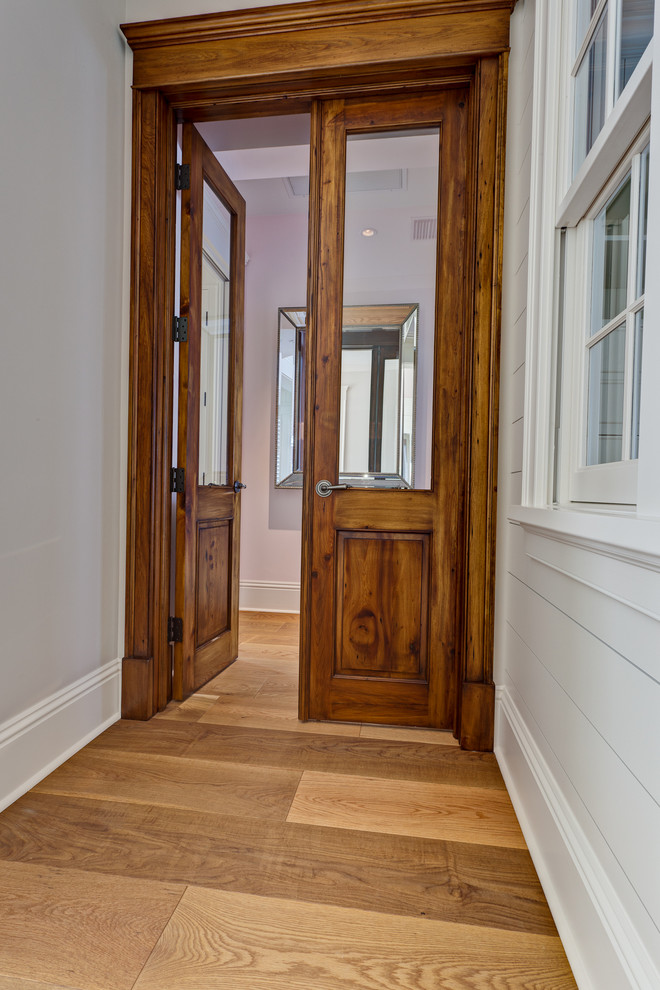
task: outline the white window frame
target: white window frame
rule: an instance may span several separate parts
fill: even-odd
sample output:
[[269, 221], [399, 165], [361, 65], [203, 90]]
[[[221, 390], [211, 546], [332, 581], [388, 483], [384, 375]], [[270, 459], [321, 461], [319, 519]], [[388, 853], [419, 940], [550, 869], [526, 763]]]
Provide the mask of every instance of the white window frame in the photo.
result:
[[[591, 301], [591, 279], [585, 280], [590, 242], [587, 229], [629, 167], [622, 159], [632, 144], [639, 151], [648, 141], [648, 130], [640, 136], [650, 117], [653, 39], [618, 99], [610, 105], [603, 128], [577, 173], [573, 178], [574, 72], [579, 64], [575, 41], [576, 21], [574, 0], [536, 0], [534, 124], [532, 155], [524, 444], [522, 505], [542, 507], [553, 503], [556, 375], [561, 374], [561, 424], [558, 440], [556, 502], [568, 506], [575, 501], [593, 503], [595, 509], [607, 502], [630, 509], [637, 501], [637, 461], [583, 467], [582, 436], [586, 434], [585, 356], [584, 333], [588, 323], [587, 307]], [[564, 332], [563, 369], [556, 369], [556, 333], [560, 320], [558, 291], [560, 231], [564, 228], [567, 265], [563, 314]], [[607, 92], [614, 101], [618, 60], [611, 59]], [[581, 49], [604, 10], [606, 0], [600, 0]], [[616, 24], [617, 4], [609, 5], [611, 27]], [[616, 32], [608, 31], [608, 46], [616, 40]], [[575, 274], [581, 265], [581, 286]]]
[[[568, 329], [564, 343], [565, 359], [569, 366], [565, 368], [565, 386], [562, 392], [561, 423], [571, 425], [569, 430], [563, 429], [564, 436], [569, 435], [561, 462], [561, 473], [569, 482], [559, 486], [566, 502], [609, 503], [628, 506], [636, 504], [638, 467], [637, 460], [630, 457], [632, 421], [632, 383], [634, 340], [634, 314], [644, 307], [644, 296], [633, 299], [637, 268], [640, 174], [640, 156], [649, 143], [649, 130], [646, 126], [576, 229], [569, 232], [568, 263], [566, 275], [565, 321]], [[589, 350], [614, 327], [626, 323], [626, 352], [623, 406], [623, 444], [622, 459], [612, 463], [586, 465], [588, 403], [589, 399]], [[631, 192], [627, 302], [625, 309], [597, 333], [590, 334], [593, 236], [594, 221], [608, 201], [625, 180], [631, 174]]]

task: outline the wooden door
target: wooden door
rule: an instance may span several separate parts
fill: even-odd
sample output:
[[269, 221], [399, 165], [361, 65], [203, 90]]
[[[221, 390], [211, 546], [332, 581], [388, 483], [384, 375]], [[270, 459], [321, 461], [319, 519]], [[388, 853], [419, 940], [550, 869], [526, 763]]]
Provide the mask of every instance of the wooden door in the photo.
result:
[[[310, 243], [317, 246], [319, 263], [312, 266], [310, 321], [309, 432], [305, 463], [309, 553], [305, 556], [303, 640], [306, 671], [301, 696], [302, 718], [455, 728], [461, 630], [463, 548], [461, 544], [464, 473], [462, 433], [467, 413], [464, 348], [466, 316], [465, 255], [466, 222], [467, 94], [463, 88], [448, 89], [418, 96], [328, 100], [317, 107], [318, 173], [312, 188], [311, 214], [319, 213]], [[342, 421], [344, 402], [341, 380], [343, 307], [356, 303], [414, 303], [414, 270], [408, 279], [408, 298], [395, 298], [396, 265], [391, 276], [383, 261], [380, 279], [372, 276], [363, 286], [355, 279], [348, 241], [355, 236], [346, 209], [347, 148], [353, 139], [363, 141], [363, 152], [378, 148], [378, 141], [435, 134], [437, 187], [435, 216], [422, 218], [438, 225], [432, 250], [435, 285], [419, 328], [426, 334], [426, 353], [418, 372], [427, 376], [426, 442], [427, 466], [413, 481], [402, 474], [398, 484], [365, 469], [364, 477], [339, 471], [339, 439], [351, 424]], [[409, 268], [412, 247], [406, 235], [400, 266]], [[326, 495], [320, 481], [342, 486]], [[385, 144], [380, 170], [391, 164]], [[361, 183], [369, 189], [367, 161]], [[418, 462], [422, 461], [420, 424]]]
[[183, 127], [183, 164], [189, 167], [189, 187], [182, 190], [181, 217], [181, 285], [180, 316], [187, 321], [187, 340], [180, 341], [178, 416], [178, 473], [183, 472], [183, 490], [177, 498], [175, 612], [183, 627], [174, 648], [173, 697], [180, 701], [237, 658], [238, 620], [244, 273], [245, 245], [245, 202], [192, 124]]

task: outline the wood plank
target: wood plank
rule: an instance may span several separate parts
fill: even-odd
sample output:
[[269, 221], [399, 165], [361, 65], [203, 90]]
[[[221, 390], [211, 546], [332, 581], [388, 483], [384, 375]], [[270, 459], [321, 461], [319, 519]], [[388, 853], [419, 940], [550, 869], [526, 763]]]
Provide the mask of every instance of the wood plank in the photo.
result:
[[439, 730], [427, 730], [414, 727], [395, 727], [368, 725], [363, 725], [360, 734], [361, 738], [379, 739], [395, 741], [459, 747], [459, 743], [450, 732]]
[[184, 886], [144, 880], [134, 880], [97, 875], [93, 873], [3, 861], [0, 865], [0, 987], [13, 986], [4, 979], [32, 979], [87, 990], [130, 990], [184, 891]]
[[45, 793], [110, 798], [118, 801], [213, 811], [232, 815], [284, 820], [300, 777], [299, 772], [272, 768], [248, 767], [243, 765], [156, 755], [151, 755], [147, 762], [142, 754], [87, 749], [80, 752], [38, 785], [35, 790]]
[[525, 842], [508, 795], [502, 792], [449, 785], [361, 778], [353, 776], [305, 771], [287, 817], [287, 821], [359, 830], [411, 835], [525, 849]]
[[266, 697], [244, 698], [235, 695], [230, 700], [220, 698], [200, 719], [200, 723], [212, 723], [230, 725], [240, 725], [267, 730], [282, 730], [307, 734], [322, 734], [359, 736], [360, 726], [356, 724], [317, 722], [298, 722], [297, 712], [286, 701], [276, 697]]
[[311, 770], [396, 780], [405, 780], [452, 784], [504, 791], [504, 782], [493, 754], [467, 753], [456, 747], [385, 739], [354, 738], [328, 734], [319, 735], [228, 725], [163, 721], [146, 725], [125, 720], [114, 725], [87, 746], [87, 751], [111, 749], [146, 755], [158, 754], [302, 770]]
[[154, 716], [155, 719], [162, 720], [169, 720], [173, 719], [196, 722], [217, 700], [215, 695], [203, 696], [195, 694], [184, 702], [170, 702], [166, 709]]
[[575, 987], [559, 939], [510, 933], [428, 920], [386, 916], [382, 914], [193, 888], [187, 890], [136, 984], [136, 990], [158, 990], [175, 984], [178, 990], [213, 990], [263, 987], [272, 990], [290, 990], [292, 986], [313, 987], [317, 990], [381, 990], [385, 987], [404, 987], [417, 990], [443, 986], [444, 990], [473, 990], [474, 986], [506, 987], [510, 990], [544, 986], [565, 990]]
[[17, 977], [8, 976], [3, 974], [1, 977], [2, 981], [1, 985], [3, 990], [71, 990], [71, 987], [66, 987], [61, 984], [48, 983]]
[[26, 795], [0, 817], [0, 858], [54, 866], [72, 866], [96, 872], [140, 878], [158, 876], [161, 880], [343, 906], [549, 935], [557, 934], [528, 851], [301, 825], [233, 818], [210, 813], [34, 793]]

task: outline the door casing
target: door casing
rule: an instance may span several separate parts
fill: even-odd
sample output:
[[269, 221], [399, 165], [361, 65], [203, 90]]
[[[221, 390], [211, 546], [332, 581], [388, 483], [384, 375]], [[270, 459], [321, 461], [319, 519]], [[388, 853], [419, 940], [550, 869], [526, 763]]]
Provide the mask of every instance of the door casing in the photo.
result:
[[[465, 363], [463, 386], [469, 394], [462, 437], [465, 484], [462, 511], [462, 549], [460, 647], [456, 659], [458, 689], [454, 732], [464, 749], [491, 750], [493, 741], [494, 691], [492, 676], [500, 304], [506, 92], [510, 14], [516, 0], [315, 0], [311, 2], [121, 26], [133, 53], [133, 152], [127, 546], [125, 651], [122, 674], [122, 716], [147, 720], [169, 701], [170, 648], [167, 639], [171, 552], [171, 497], [170, 493], [173, 347], [170, 331], [174, 302], [176, 124], [180, 121], [311, 111], [315, 99], [355, 94], [423, 92], [435, 87], [460, 85], [468, 88], [469, 111], [467, 271], [465, 290]], [[301, 599], [301, 717], [307, 718], [309, 630], [305, 623], [307, 599], [304, 581]], [[318, 242], [318, 218], [310, 211], [309, 257], [314, 258]], [[307, 517], [303, 524], [303, 575], [311, 564], [304, 554], [310, 544]], [[314, 382], [309, 378], [307, 413], [314, 407]], [[313, 480], [306, 472], [304, 498], [310, 499]], [[319, 142], [312, 133], [312, 157]]]

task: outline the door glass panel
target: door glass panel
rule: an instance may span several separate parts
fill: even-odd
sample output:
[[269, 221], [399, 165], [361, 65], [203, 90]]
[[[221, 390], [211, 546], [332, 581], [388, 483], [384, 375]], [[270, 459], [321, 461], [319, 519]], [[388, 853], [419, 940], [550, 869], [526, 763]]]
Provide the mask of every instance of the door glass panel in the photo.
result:
[[617, 327], [589, 350], [589, 394], [587, 460], [588, 465], [602, 464], [622, 460], [625, 341], [625, 324]]
[[593, 244], [593, 268], [591, 333], [596, 333], [626, 308], [629, 252], [631, 181], [629, 176], [594, 221]]
[[199, 446], [199, 484], [227, 486], [228, 482], [228, 455], [229, 413], [228, 402], [230, 351], [230, 290], [231, 214], [209, 185], [204, 183], [202, 287], [201, 302], [200, 403]]
[[347, 139], [342, 348], [342, 370], [339, 449], [340, 481], [359, 487], [428, 489], [431, 484], [432, 411], [435, 320], [440, 129], [435, 127], [350, 134]]

